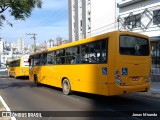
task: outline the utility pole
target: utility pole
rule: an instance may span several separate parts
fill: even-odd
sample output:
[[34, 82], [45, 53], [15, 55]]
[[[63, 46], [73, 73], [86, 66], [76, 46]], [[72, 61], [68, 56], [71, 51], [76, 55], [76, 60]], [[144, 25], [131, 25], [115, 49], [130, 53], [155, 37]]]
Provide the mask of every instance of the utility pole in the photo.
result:
[[30, 38], [34, 40], [34, 52], [36, 52], [36, 35], [38, 34], [32, 33], [33, 34], [29, 33], [25, 35], [30, 35], [34, 36]]

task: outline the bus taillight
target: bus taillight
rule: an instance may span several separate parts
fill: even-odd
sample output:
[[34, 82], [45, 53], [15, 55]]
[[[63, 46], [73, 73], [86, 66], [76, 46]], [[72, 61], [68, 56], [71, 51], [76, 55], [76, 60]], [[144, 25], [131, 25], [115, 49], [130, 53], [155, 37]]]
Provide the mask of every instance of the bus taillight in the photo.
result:
[[133, 82], [134, 81], [138, 81], [139, 79], [139, 77], [132, 77]]
[[114, 76], [115, 76], [116, 84], [121, 85], [122, 81], [121, 82], [120, 72], [117, 70], [116, 69]]

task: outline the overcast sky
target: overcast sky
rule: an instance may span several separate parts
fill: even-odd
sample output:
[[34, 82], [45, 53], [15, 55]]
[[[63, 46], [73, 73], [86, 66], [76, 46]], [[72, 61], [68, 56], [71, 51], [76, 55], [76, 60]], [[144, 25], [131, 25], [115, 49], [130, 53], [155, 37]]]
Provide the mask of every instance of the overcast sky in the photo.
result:
[[64, 39], [68, 39], [68, 0], [43, 0], [43, 4], [41, 9], [34, 9], [31, 16], [25, 21], [18, 20], [14, 20], [13, 17], [10, 16], [8, 12], [5, 12], [6, 17], [7, 15], [7, 20], [12, 23], [13, 23], [13, 27], [11, 27], [6, 24], [4, 24], [4, 28], [3, 26], [1, 30], [0, 28], [0, 37], [6, 41], [9, 42], [15, 42], [22, 37], [25, 41], [26, 44], [33, 44], [33, 40], [29, 38], [33, 37], [31, 36], [26, 35], [26, 33], [36, 33], [37, 35], [37, 43], [44, 43], [45, 40], [54, 39], [58, 36], [60, 36], [64, 38]]

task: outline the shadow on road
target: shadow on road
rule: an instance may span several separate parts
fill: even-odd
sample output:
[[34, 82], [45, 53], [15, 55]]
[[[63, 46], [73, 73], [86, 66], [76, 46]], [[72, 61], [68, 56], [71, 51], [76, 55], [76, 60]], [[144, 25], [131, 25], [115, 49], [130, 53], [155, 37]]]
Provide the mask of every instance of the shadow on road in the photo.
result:
[[[31, 101], [36, 101], [36, 99], [32, 99], [36, 96], [40, 102], [41, 100], [43, 101], [39, 103], [45, 103], [44, 107], [48, 106], [50, 109], [54, 108], [56, 104], [59, 104], [63, 106], [67, 108], [69, 105], [69, 108], [75, 108], [72, 110], [80, 110], [76, 112], [70, 112], [71, 117], [72, 115], [76, 117], [81, 115], [86, 117], [88, 116], [92, 116], [86, 119], [87, 120], [93, 120], [95, 116], [96, 117], [100, 117], [96, 119], [99, 120], [103, 118], [104, 115], [104, 120], [108, 119], [108, 116], [113, 118], [111, 118], [111, 120], [116, 119], [121, 120], [125, 120], [129, 119], [131, 120], [132, 116], [131, 116], [134, 112], [139, 113], [146, 113], [147, 110], [149, 114], [153, 112], [158, 113], [160, 106], [157, 101], [156, 99], [145, 97], [135, 94], [129, 94], [114, 96], [106, 96], [90, 94], [86, 93], [74, 92], [71, 95], [67, 96], [62, 94], [62, 89], [46, 85], [41, 85], [40, 88], [42, 89], [34, 89], [37, 88], [34, 84], [34, 82], [27, 79], [24, 80], [19, 78], [19, 79], [8, 78], [5, 80], [0, 80], [0, 90], [6, 89], [10, 89], [14, 88], [18, 90], [22, 90], [16, 88], [23, 88], [23, 87], [30, 90], [29, 93], [33, 92], [30, 94], [23, 93], [24, 91], [21, 92], [23, 97], [23, 102], [28, 102], [28, 98], [31, 98]], [[11, 94], [13, 94], [12, 91], [11, 89]], [[146, 118], [141, 118], [142, 120]], [[137, 118], [133, 118], [134, 120]], [[16, 95], [19, 96], [19, 94]], [[42, 105], [44, 104], [39, 104]], [[123, 117], [121, 118], [118, 117]]]
[[[29, 87], [35, 87], [35, 85], [29, 81], [26, 80], [28, 79], [16, 79], [16, 80], [11, 78], [9, 82], [5, 83], [7, 82], [2, 82], [1, 80], [0, 87], [0, 91], [2, 89], [15, 88]], [[12, 82], [13, 79], [14, 82]], [[7, 79], [8, 79], [8, 78], [7, 77]]]

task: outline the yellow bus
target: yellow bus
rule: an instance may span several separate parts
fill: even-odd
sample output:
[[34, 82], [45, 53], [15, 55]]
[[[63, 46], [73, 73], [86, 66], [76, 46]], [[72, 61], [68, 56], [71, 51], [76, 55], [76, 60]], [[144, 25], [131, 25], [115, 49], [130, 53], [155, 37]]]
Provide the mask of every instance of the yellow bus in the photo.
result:
[[117, 95], [134, 92], [144, 91], [148, 91], [150, 88], [150, 76], [151, 66], [150, 45], [149, 38], [144, 35], [136, 33], [124, 31], [114, 31], [108, 33], [84, 39], [70, 43], [59, 46], [54, 47], [43, 51], [32, 54], [29, 57], [30, 68], [29, 69], [29, 79], [35, 82], [35, 85], [45, 84], [57, 87], [62, 88], [63, 93], [67, 95], [74, 91], [104, 95], [108, 96]]
[[29, 75], [29, 62], [28, 61], [29, 55], [25, 55], [21, 57], [14, 60], [8, 61], [8, 66], [9, 64], [8, 71], [8, 76], [17, 78], [18, 77], [28, 77]]

